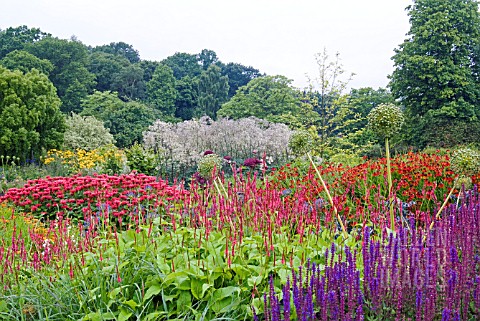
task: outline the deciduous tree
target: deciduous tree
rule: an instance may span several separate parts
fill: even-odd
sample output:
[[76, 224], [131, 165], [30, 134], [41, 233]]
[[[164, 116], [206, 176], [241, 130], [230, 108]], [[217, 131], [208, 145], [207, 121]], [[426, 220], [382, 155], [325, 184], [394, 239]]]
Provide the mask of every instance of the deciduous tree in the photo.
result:
[[0, 66], [0, 154], [20, 157], [23, 161], [27, 159], [38, 158], [44, 150], [60, 147], [63, 141], [63, 135], [65, 128], [65, 120], [60, 110], [61, 102], [53, 85], [46, 76], [35, 69], [25, 74], [18, 70], [12, 71]]
[[396, 68], [391, 76], [390, 87], [394, 95], [406, 109], [408, 130], [406, 137], [411, 143], [422, 147], [427, 145], [448, 146], [478, 140], [478, 136], [472, 138], [472, 127], [478, 128], [480, 113], [480, 50], [480, 17], [477, 0], [415, 0], [407, 8], [411, 26], [406, 39], [395, 52], [393, 59]]
[[151, 80], [147, 83], [146, 88], [147, 99], [148, 103], [165, 115], [173, 116], [175, 112], [175, 102], [177, 95], [177, 91], [175, 87], [175, 80], [172, 69], [166, 65], [160, 64], [156, 69]]

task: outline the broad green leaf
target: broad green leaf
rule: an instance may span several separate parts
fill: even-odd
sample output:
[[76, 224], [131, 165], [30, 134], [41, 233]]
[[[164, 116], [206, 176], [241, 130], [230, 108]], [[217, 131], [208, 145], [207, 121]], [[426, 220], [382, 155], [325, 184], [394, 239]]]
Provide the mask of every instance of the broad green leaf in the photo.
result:
[[240, 292], [240, 288], [239, 287], [229, 286], [228, 287], [216, 289], [213, 293], [213, 299], [216, 300], [221, 300], [225, 298], [230, 297], [236, 292], [237, 292], [237, 296]]
[[0, 301], [0, 312], [3, 312], [8, 310], [8, 306], [5, 300], [1, 300], [3, 301]]
[[138, 305], [138, 303], [133, 300], [129, 300], [125, 302], [122, 303], [129, 306], [130, 308], [135, 309]]
[[153, 296], [158, 294], [161, 292], [162, 288], [162, 286], [158, 284], [152, 284], [147, 290], [143, 299], [143, 302], [145, 302]]
[[120, 313], [118, 317], [118, 321], [127, 321], [133, 314], [134, 313], [122, 307], [120, 309]]
[[206, 278], [200, 278], [194, 277], [192, 278], [191, 279], [191, 291], [193, 296], [197, 299], [202, 299], [203, 297], [203, 292], [202, 290], [203, 286], [205, 283]]
[[182, 313], [180, 312], [184, 311], [190, 307], [192, 302], [192, 298], [190, 292], [191, 291], [181, 291], [176, 303], [177, 303], [177, 312]]

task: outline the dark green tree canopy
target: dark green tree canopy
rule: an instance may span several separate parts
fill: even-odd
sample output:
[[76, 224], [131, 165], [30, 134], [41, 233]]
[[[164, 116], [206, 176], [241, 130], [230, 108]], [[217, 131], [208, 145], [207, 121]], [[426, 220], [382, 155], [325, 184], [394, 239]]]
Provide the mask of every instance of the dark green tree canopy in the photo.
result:
[[197, 55], [198, 63], [202, 66], [203, 70], [207, 70], [209, 66], [218, 62], [219, 61], [217, 55], [214, 51], [206, 49], [203, 49], [200, 54]]
[[107, 91], [103, 92], [98, 91], [94, 91], [91, 95], [89, 95], [83, 99], [81, 103], [82, 109], [81, 116], [92, 116], [103, 121], [105, 121], [110, 113], [122, 108], [123, 102], [118, 96], [118, 93], [114, 92]]
[[283, 76], [268, 76], [256, 78], [250, 81], [246, 86], [240, 87], [231, 100], [224, 104], [218, 112], [218, 116], [227, 117], [234, 119], [243, 118], [253, 116], [268, 120], [275, 116], [299, 113], [299, 109], [301, 102], [300, 95], [298, 91], [291, 87], [291, 80]]
[[198, 85], [198, 106], [196, 112], [196, 116], [200, 117], [206, 115], [215, 120], [217, 116], [217, 112], [223, 103], [227, 101], [228, 97], [228, 76], [222, 76], [220, 67], [214, 65], [210, 65], [207, 70], [200, 75]]
[[391, 77], [390, 87], [393, 94], [405, 107], [407, 115], [410, 119], [409, 124], [417, 128], [411, 128], [410, 136], [416, 141], [411, 142], [422, 145], [435, 143], [427, 137], [451, 122], [476, 122], [480, 114], [479, 104], [480, 92], [480, 16], [478, 10], [478, 3], [473, 0], [415, 0], [412, 5], [407, 8], [410, 19], [411, 27], [406, 40], [400, 46], [393, 57], [395, 69]]
[[45, 59], [41, 59], [25, 51], [21, 50], [14, 50], [6, 55], [3, 59], [0, 60], [0, 64], [7, 68], [11, 70], [19, 70], [25, 73], [29, 71], [34, 68], [38, 70], [44, 74], [48, 76], [50, 72], [52, 72], [54, 68], [53, 64], [49, 61]]
[[177, 52], [173, 55], [168, 57], [161, 62], [171, 68], [176, 79], [180, 79], [186, 76], [188, 76], [192, 78], [196, 77], [200, 75], [202, 71], [202, 67], [199, 63], [197, 55]]
[[175, 80], [172, 69], [166, 65], [160, 64], [156, 69], [151, 80], [147, 84], [147, 101], [156, 109], [165, 115], [173, 116], [175, 112], [175, 102], [177, 95], [177, 91], [175, 87]]
[[125, 57], [109, 53], [98, 51], [99, 52], [94, 52], [90, 55], [89, 64], [88, 68], [91, 73], [95, 74], [97, 83], [95, 89], [99, 91], [105, 91], [112, 90], [113, 79], [124, 69], [132, 64]]
[[29, 28], [24, 25], [17, 27], [10, 27], [4, 30], [0, 30], [0, 59], [4, 57], [9, 53], [15, 50], [23, 50], [27, 44], [31, 44], [51, 35], [43, 32], [37, 28]]
[[107, 114], [104, 122], [107, 129], [108, 127], [116, 141], [116, 145], [120, 148], [123, 148], [131, 146], [136, 142], [138, 143], [142, 142], [143, 137], [143, 133], [159, 116], [155, 110], [149, 106], [137, 101], [130, 101], [122, 104], [121, 108], [115, 110]]
[[193, 79], [188, 76], [176, 81], [176, 85], [177, 97], [175, 101], [175, 117], [179, 118], [183, 120], [189, 120], [194, 117], [195, 111], [197, 105], [198, 91], [198, 83], [197, 79]]
[[107, 45], [97, 46], [92, 49], [92, 52], [102, 52], [111, 54], [124, 57], [130, 61], [130, 63], [136, 63], [140, 61], [139, 52], [133, 48], [133, 46], [128, 44], [124, 42], [113, 42]]
[[120, 99], [121, 97], [124, 101], [135, 100], [143, 100], [145, 96], [146, 85], [144, 79], [144, 69], [137, 63], [135, 64], [131, 64], [123, 68], [117, 73], [113, 77], [111, 86], [111, 90], [118, 92]]
[[94, 89], [95, 83], [95, 75], [88, 70], [89, 62], [89, 55], [87, 47], [79, 41], [61, 39], [50, 37], [46, 37], [41, 40], [29, 45], [24, 49], [39, 58], [49, 60], [54, 66], [54, 70], [50, 73], [49, 77], [57, 89], [58, 94], [62, 102], [62, 111], [67, 113], [80, 111], [80, 101], [90, 93]]
[[259, 72], [259, 70], [254, 68], [250, 66], [248, 67], [241, 64], [235, 63], [229, 63], [222, 66], [222, 75], [228, 76], [229, 90], [229, 95], [228, 93], [229, 98], [233, 97], [238, 89], [239, 88], [248, 84], [251, 80], [265, 75]]
[[0, 66], [0, 154], [20, 157], [23, 162], [27, 159], [38, 158], [42, 152], [51, 148], [57, 148], [61, 146], [65, 129], [65, 119], [60, 110], [61, 102], [56, 93], [55, 88], [46, 75], [35, 69], [25, 74], [18, 70], [12, 71]]

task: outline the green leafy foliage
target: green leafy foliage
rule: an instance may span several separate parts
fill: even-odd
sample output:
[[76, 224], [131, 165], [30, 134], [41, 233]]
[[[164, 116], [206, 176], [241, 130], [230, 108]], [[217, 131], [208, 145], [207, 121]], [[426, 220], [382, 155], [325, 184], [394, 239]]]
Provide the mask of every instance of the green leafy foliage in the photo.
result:
[[[476, 125], [480, 112], [478, 105], [478, 98], [480, 94], [479, 75], [479, 58], [478, 49], [480, 38], [480, 16], [477, 2], [472, 0], [437, 1], [431, 0], [416, 0], [408, 9], [411, 25], [408, 37], [398, 48], [393, 58], [395, 69], [391, 77], [390, 87], [394, 96], [405, 106], [409, 129], [406, 139], [411, 143], [421, 147], [431, 145], [449, 147], [466, 141], [458, 134], [453, 141], [450, 136], [455, 135], [456, 126], [437, 132], [439, 128], [453, 121]], [[465, 132], [471, 142], [477, 140], [469, 132]]]
[[174, 116], [175, 110], [175, 103], [177, 95], [175, 80], [172, 69], [165, 65], [158, 65], [154, 72], [150, 81], [146, 84], [147, 92], [146, 90], [147, 97], [147, 101], [164, 115]]
[[218, 116], [226, 117], [234, 119], [238, 119], [253, 116], [271, 121], [271, 117], [291, 114], [295, 115], [299, 112], [300, 100], [300, 96], [298, 92], [290, 86], [291, 80], [283, 76], [266, 76], [253, 79], [246, 86], [240, 87], [230, 101], [224, 104], [218, 112]]
[[36, 28], [29, 28], [24, 25], [17, 27], [10, 27], [4, 30], [0, 30], [0, 59], [5, 57], [9, 53], [16, 50], [23, 50], [27, 44], [31, 44], [51, 35], [41, 31], [40, 29]]
[[229, 98], [233, 97], [239, 88], [248, 84], [251, 80], [265, 75], [259, 72], [259, 70], [254, 68], [250, 66], [248, 67], [238, 63], [229, 63], [222, 66], [222, 74], [228, 77], [229, 90], [228, 95]]
[[48, 76], [51, 71], [55, 68], [51, 62], [45, 59], [40, 59], [33, 55], [25, 51], [21, 50], [14, 50], [6, 55], [3, 59], [0, 60], [0, 64], [7, 68], [11, 70], [19, 70], [25, 73], [29, 71], [34, 68], [38, 70], [44, 74]]
[[143, 138], [143, 133], [159, 116], [155, 110], [149, 106], [137, 101], [130, 101], [122, 104], [120, 108], [113, 111], [105, 116], [105, 127], [109, 128], [116, 141], [116, 145], [121, 148], [130, 146], [137, 142], [141, 142]]
[[196, 116], [200, 117], [205, 115], [215, 120], [217, 116], [217, 112], [223, 103], [227, 101], [229, 87], [228, 86], [228, 79], [226, 76], [222, 76], [220, 67], [214, 65], [210, 65], [207, 70], [200, 75], [198, 85], [198, 106], [196, 112], [195, 110]]
[[175, 102], [175, 117], [179, 118], [183, 120], [189, 120], [193, 118], [197, 106], [198, 92], [198, 81], [187, 76], [176, 81], [176, 85], [175, 88], [177, 92], [177, 96]]
[[95, 75], [88, 70], [88, 50], [86, 46], [76, 39], [68, 40], [51, 37], [46, 37], [38, 41], [25, 47], [25, 50], [39, 58], [48, 60], [55, 66], [54, 70], [49, 74], [49, 78], [57, 89], [58, 95], [62, 101], [61, 111], [68, 113], [72, 111], [76, 112], [80, 112], [80, 101], [91, 92], [95, 85]]
[[136, 142], [130, 147], [124, 150], [127, 158], [127, 163], [130, 169], [138, 171], [139, 173], [143, 173], [149, 175], [154, 175], [158, 172], [157, 168], [158, 164], [158, 160], [156, 155], [152, 150], [146, 149], [139, 143]]
[[122, 70], [124, 68], [128, 67], [130, 63], [127, 58], [117, 55], [100, 51], [98, 52], [93, 52], [90, 56], [89, 63], [88, 67], [89, 71], [95, 74], [97, 83], [95, 89], [99, 91], [105, 91], [114, 90], [113, 81]]
[[44, 150], [60, 147], [63, 141], [63, 135], [65, 128], [65, 120], [60, 111], [60, 101], [52, 84], [45, 75], [35, 69], [23, 75], [20, 71], [13, 71], [0, 67], [0, 154], [18, 156], [23, 162], [27, 159], [38, 158]]
[[131, 63], [136, 63], [140, 61], [139, 52], [133, 48], [133, 46], [128, 44], [124, 42], [112, 42], [107, 45], [97, 46], [92, 49], [93, 52], [101, 52], [111, 54], [122, 57], [126, 58]]

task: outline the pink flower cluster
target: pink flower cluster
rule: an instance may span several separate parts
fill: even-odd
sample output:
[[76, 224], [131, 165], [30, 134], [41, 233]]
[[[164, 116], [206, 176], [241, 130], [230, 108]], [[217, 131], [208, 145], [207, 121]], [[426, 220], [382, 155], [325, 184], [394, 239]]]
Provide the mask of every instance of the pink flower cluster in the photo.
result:
[[[188, 192], [180, 186], [170, 186], [167, 181], [159, 180], [155, 177], [136, 173], [125, 175], [105, 175], [83, 176], [77, 175], [69, 177], [48, 177], [28, 181], [24, 187], [10, 189], [4, 196], [0, 197], [0, 203], [5, 201], [14, 205], [19, 211], [53, 219], [71, 215], [78, 218], [82, 213], [85, 218], [100, 212], [107, 217], [121, 217], [134, 214], [137, 219], [139, 208], [143, 214], [152, 213], [170, 202], [182, 201]], [[135, 208], [137, 213], [133, 213]]]

